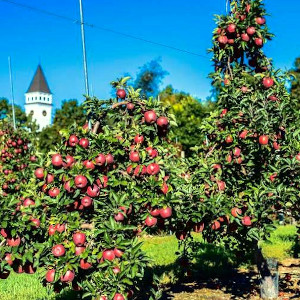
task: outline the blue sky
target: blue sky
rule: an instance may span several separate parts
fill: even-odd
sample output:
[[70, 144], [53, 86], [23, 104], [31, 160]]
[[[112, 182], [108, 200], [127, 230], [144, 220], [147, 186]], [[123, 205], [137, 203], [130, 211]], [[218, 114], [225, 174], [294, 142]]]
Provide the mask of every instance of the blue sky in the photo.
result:
[[[1, 25], [0, 30], [1, 41], [0, 60], [0, 96], [10, 98], [7, 56], [12, 56], [16, 103], [23, 105], [25, 92], [28, 87], [38, 63], [41, 62], [50, 87], [54, 94], [55, 106], [60, 106], [61, 100], [75, 98], [82, 102], [84, 89], [80, 32], [80, 27], [72, 22], [42, 14], [7, 3], [0, 0]], [[187, 50], [204, 55], [211, 44], [211, 33], [214, 27], [213, 14], [224, 13], [226, 0], [185, 0], [129, 0], [125, 1], [117, 0], [84, 0], [85, 21], [90, 23]], [[109, 82], [126, 73], [136, 74], [138, 67], [149, 61], [158, 57], [162, 57], [162, 65], [170, 74], [164, 79], [164, 85], [171, 84], [177, 89], [186, 91], [202, 99], [210, 95], [210, 80], [206, 77], [212, 69], [209, 59], [182, 53], [93, 28], [86, 28], [86, 35], [90, 81], [94, 94], [99, 97], [109, 97], [111, 91]], [[295, 58], [300, 55], [300, 41], [298, 37], [298, 14], [300, 10], [300, 1], [290, 0], [266, 0], [265, 4], [271, 16], [266, 19], [272, 32], [276, 34], [276, 38], [265, 47], [267, 54], [273, 58], [276, 66], [285, 69], [292, 67]], [[13, 0], [13, 1], [49, 11], [75, 19], [79, 19], [79, 5], [77, 0]]]

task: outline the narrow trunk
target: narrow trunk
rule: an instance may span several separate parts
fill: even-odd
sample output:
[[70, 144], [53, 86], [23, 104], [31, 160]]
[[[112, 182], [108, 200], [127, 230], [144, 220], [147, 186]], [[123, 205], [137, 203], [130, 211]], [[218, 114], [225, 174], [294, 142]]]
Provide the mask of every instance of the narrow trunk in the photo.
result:
[[260, 277], [260, 290], [261, 298], [266, 300], [277, 299], [278, 297], [278, 281], [279, 277], [278, 272], [278, 263], [276, 259], [270, 258], [265, 259], [262, 253], [260, 248], [258, 248], [257, 251], [257, 266]]

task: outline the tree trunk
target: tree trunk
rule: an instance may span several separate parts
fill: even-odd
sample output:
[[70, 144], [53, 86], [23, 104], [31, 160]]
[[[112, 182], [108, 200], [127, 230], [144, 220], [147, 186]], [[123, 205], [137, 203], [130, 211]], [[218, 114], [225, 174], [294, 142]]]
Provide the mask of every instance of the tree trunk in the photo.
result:
[[277, 299], [278, 297], [278, 281], [279, 277], [278, 272], [278, 262], [276, 259], [270, 258], [265, 259], [262, 253], [260, 248], [258, 248], [257, 251], [257, 266], [260, 276], [260, 290], [261, 298], [266, 300]]

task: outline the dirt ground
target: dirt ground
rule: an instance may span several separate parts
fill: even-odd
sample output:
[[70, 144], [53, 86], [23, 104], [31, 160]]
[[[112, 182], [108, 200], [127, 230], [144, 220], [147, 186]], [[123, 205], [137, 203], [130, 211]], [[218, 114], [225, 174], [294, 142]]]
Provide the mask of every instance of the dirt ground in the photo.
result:
[[[167, 290], [163, 299], [167, 300], [171, 299], [176, 300], [238, 300], [242, 299], [253, 300], [257, 300], [261, 299], [259, 295], [259, 280], [256, 271], [250, 271], [242, 270], [227, 278], [219, 279], [213, 279], [209, 281], [201, 281], [186, 283], [182, 283], [171, 287]], [[299, 264], [293, 266], [289, 261], [284, 265], [280, 266], [279, 271], [280, 276], [279, 291], [279, 296], [278, 300], [300, 300], [300, 269]]]

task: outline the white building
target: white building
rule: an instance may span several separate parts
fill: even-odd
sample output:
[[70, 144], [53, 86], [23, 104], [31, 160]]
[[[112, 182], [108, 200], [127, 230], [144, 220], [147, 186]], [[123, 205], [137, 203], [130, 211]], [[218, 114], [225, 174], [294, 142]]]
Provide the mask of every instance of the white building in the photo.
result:
[[51, 125], [52, 107], [53, 109], [52, 100], [52, 94], [50, 90], [44, 74], [42, 69], [40, 65], [38, 65], [37, 69], [30, 85], [25, 95], [25, 111], [27, 115], [32, 114], [37, 123], [39, 126], [39, 130], [41, 130], [47, 126]]

